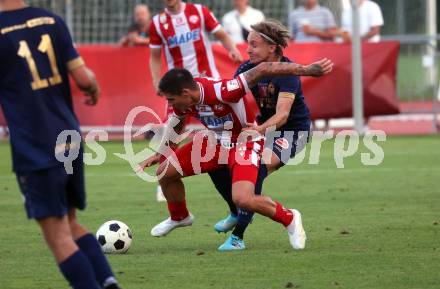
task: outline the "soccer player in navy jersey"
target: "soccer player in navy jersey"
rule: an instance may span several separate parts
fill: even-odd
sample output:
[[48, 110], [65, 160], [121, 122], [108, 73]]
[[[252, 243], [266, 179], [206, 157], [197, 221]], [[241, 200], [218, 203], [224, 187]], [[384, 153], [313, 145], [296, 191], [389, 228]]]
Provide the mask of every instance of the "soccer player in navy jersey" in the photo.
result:
[[[68, 130], [80, 133], [79, 123], [74, 113], [68, 75], [70, 74], [77, 85], [87, 97], [86, 104], [96, 105], [99, 95], [99, 88], [93, 73], [85, 65], [74, 46], [67, 27], [60, 17], [45, 10], [31, 7], [21, 0], [0, 0], [0, 100], [9, 128], [14, 170], [24, 199], [28, 218], [35, 219], [40, 226], [47, 244], [53, 254], [61, 272], [74, 289], [120, 289], [95, 237], [79, 224], [76, 217], [76, 209], [85, 209], [85, 192], [81, 143], [72, 139], [57, 146], [57, 138], [61, 132]], [[79, 156], [72, 164], [73, 172], [68, 173], [56, 158], [55, 152], [69, 153], [69, 148], [81, 147]]]
[[[304, 148], [308, 140], [311, 122], [309, 110], [305, 102], [301, 86], [300, 76], [278, 76], [262, 78], [255, 86], [250, 88], [260, 110], [260, 115], [258, 119], [258, 125], [250, 125], [248, 129], [257, 130], [260, 134], [265, 135], [268, 128], [275, 128], [279, 135], [274, 135], [266, 140], [265, 147], [270, 150], [268, 159], [261, 164], [255, 189], [255, 194], [261, 194], [263, 181], [267, 175], [279, 169]], [[270, 62], [275, 63], [282, 62], [286, 63], [291, 62], [287, 57], [283, 56], [283, 49], [288, 46], [289, 36], [288, 30], [282, 25], [274, 21], [264, 21], [252, 26], [253, 31], [248, 35], [248, 46], [247, 50], [250, 60], [244, 63], [238, 68], [236, 75], [252, 69], [262, 62]], [[252, 219], [253, 213], [236, 207], [231, 196], [231, 179], [227, 170], [218, 170], [209, 173], [209, 174], [217, 189], [229, 205], [231, 211], [230, 215], [215, 225], [215, 230], [219, 232], [227, 232], [233, 229], [231, 236], [218, 248], [222, 251], [246, 249], [243, 239], [245, 230]]]

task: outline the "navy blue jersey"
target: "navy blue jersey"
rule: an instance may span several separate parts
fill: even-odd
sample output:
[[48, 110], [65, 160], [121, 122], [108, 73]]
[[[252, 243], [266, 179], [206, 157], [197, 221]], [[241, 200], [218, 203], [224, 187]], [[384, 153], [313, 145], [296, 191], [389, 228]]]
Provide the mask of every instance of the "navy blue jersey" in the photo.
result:
[[0, 100], [10, 132], [14, 170], [18, 172], [32, 171], [52, 167], [60, 164], [55, 157], [55, 149], [57, 137], [62, 130], [74, 130], [79, 131], [79, 123], [73, 111], [72, 101], [68, 76], [68, 71], [80, 67], [83, 63], [74, 46], [69, 32], [65, 24], [60, 17], [42, 9], [28, 7], [19, 10], [0, 12]]
[[[288, 119], [285, 125], [278, 130], [283, 131], [295, 131], [299, 130], [308, 131], [310, 127], [310, 113], [305, 101], [301, 86], [300, 76], [283, 76], [281, 77], [266, 77], [261, 79], [256, 86], [251, 88], [252, 93], [255, 98], [261, 113], [257, 120], [260, 125], [276, 114], [276, 107], [279, 93], [284, 92], [293, 93], [295, 97]], [[257, 65], [246, 61], [237, 70], [235, 74], [238, 75], [255, 67]], [[292, 62], [286, 57], [282, 57], [281, 62]]]

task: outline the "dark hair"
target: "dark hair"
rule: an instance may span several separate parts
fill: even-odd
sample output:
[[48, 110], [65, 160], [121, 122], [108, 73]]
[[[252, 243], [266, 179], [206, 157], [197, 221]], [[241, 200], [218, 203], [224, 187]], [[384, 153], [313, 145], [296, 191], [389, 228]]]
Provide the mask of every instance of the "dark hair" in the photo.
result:
[[277, 20], [266, 20], [251, 26], [252, 30], [260, 34], [263, 34], [270, 39], [274, 41], [274, 43], [266, 38], [262, 37], [266, 42], [273, 45], [277, 45], [275, 53], [280, 56], [284, 55], [283, 54], [283, 49], [287, 47], [289, 43], [290, 38], [290, 34], [287, 28]]
[[192, 75], [188, 70], [181, 68], [173, 68], [166, 73], [162, 78], [159, 83], [159, 89], [162, 93], [174, 95], [180, 95], [184, 88], [195, 89], [197, 85]]

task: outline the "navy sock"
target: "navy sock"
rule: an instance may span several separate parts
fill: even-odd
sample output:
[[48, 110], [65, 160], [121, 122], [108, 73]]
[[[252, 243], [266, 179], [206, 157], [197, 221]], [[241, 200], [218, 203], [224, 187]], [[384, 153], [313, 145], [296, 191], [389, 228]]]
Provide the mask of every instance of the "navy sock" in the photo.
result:
[[232, 199], [232, 181], [229, 170], [225, 168], [214, 171], [208, 173], [217, 190], [223, 198], [227, 203], [229, 207], [231, 213], [236, 216], [238, 215], [238, 211], [236, 206]]
[[101, 287], [96, 280], [93, 268], [88, 259], [82, 251], [78, 250], [64, 261], [58, 265], [65, 278], [69, 281], [71, 287], [75, 289], [101, 289]]
[[244, 233], [247, 227], [251, 222], [254, 214], [253, 212], [241, 209], [237, 210], [239, 211], [237, 223], [232, 232], [232, 234], [236, 236], [241, 239], [245, 238], [244, 237]]
[[95, 237], [91, 234], [87, 234], [75, 241], [81, 250], [87, 257], [93, 268], [96, 278], [101, 286], [105, 288], [109, 285], [117, 283], [113, 273], [109, 264], [106, 258], [102, 252], [101, 248]]
[[[244, 238], [244, 233], [248, 225], [251, 223], [254, 213], [246, 210], [240, 209], [238, 211], [238, 219], [237, 224], [232, 232], [232, 234], [242, 239]], [[262, 191], [262, 185], [264, 180], [267, 176], [268, 173], [266, 165], [262, 164], [261, 164], [259, 168], [259, 170], [257, 180], [255, 187], [255, 194], [257, 195], [261, 195]]]

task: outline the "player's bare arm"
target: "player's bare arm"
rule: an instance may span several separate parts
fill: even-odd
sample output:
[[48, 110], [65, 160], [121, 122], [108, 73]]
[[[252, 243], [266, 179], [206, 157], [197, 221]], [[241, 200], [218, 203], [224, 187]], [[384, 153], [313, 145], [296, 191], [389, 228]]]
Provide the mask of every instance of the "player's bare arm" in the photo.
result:
[[253, 123], [248, 123], [246, 130], [256, 130], [259, 134], [264, 135], [267, 129], [273, 127], [277, 130], [281, 128], [286, 123], [290, 113], [293, 104], [295, 99], [295, 94], [287, 92], [281, 92], [279, 94], [276, 109], [276, 113], [266, 121], [260, 125]]
[[70, 73], [79, 89], [87, 96], [86, 103], [88, 105], [96, 105], [98, 101], [100, 95], [100, 91], [98, 83], [96, 79], [95, 75], [92, 70], [83, 65], [79, 67], [70, 71]]
[[322, 76], [331, 72], [333, 67], [333, 62], [326, 58], [313, 63], [306, 66], [294, 63], [278, 62], [262, 62], [252, 69], [249, 70], [244, 73], [243, 74], [250, 88], [256, 85], [260, 79], [266, 76], [277, 76], [288, 75], [307, 76], [318, 77]]
[[161, 48], [151, 48], [150, 51], [150, 59], [149, 63], [152, 79], [153, 85], [156, 91], [158, 91], [158, 87], [162, 65], [161, 60]]

